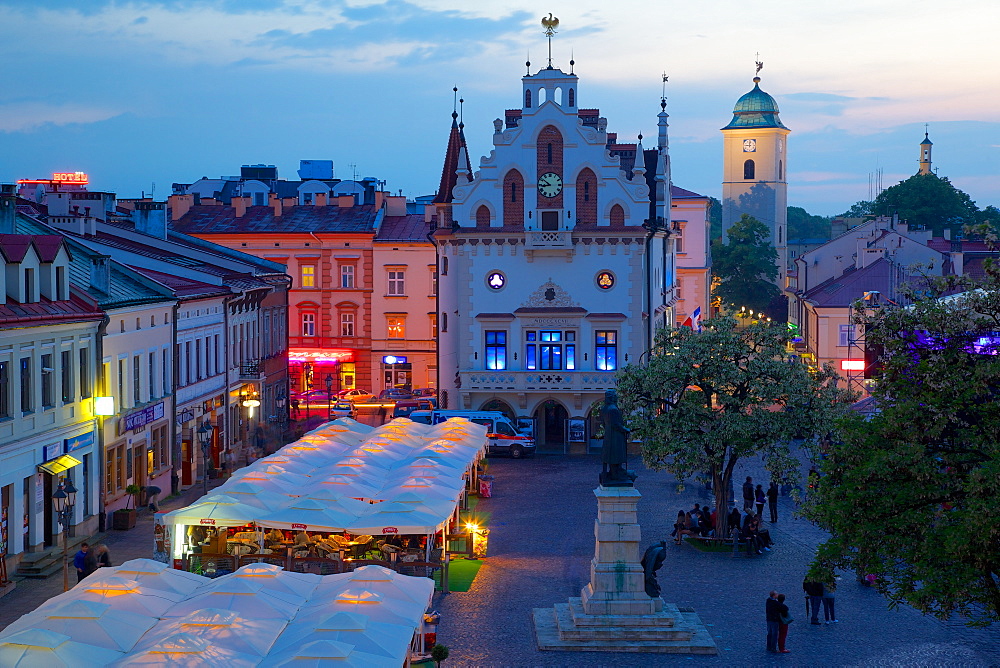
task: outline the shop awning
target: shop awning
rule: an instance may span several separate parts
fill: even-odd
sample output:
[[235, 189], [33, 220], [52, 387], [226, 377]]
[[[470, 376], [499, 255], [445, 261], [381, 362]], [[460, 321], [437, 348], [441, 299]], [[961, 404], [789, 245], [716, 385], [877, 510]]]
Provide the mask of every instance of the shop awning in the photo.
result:
[[51, 475], [55, 476], [69, 469], [82, 463], [81, 461], [70, 455], [62, 455], [43, 464], [38, 465], [38, 469]]

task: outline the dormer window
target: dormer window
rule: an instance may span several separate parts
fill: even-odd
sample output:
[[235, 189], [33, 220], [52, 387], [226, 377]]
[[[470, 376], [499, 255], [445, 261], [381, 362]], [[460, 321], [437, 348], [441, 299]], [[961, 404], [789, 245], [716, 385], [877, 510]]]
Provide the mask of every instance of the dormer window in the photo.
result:
[[23, 270], [24, 276], [24, 303], [36, 301], [35, 294], [35, 270], [32, 268], [26, 268]]
[[66, 266], [58, 266], [55, 268], [56, 276], [56, 291], [55, 300], [69, 300], [69, 292], [66, 277]]

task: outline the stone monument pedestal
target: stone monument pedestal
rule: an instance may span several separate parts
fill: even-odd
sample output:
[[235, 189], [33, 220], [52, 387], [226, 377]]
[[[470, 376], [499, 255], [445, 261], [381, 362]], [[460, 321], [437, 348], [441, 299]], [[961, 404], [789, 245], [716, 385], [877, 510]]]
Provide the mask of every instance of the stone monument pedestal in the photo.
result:
[[634, 487], [600, 487], [593, 491], [598, 501], [598, 515], [595, 524], [596, 549], [591, 564], [591, 581], [581, 590], [581, 596], [550, 608], [533, 609], [537, 646], [542, 650], [587, 651], [613, 651], [717, 654], [717, 647], [695, 612], [683, 610], [645, 593], [643, 568], [640, 563], [640, 532], [636, 508], [641, 495]]

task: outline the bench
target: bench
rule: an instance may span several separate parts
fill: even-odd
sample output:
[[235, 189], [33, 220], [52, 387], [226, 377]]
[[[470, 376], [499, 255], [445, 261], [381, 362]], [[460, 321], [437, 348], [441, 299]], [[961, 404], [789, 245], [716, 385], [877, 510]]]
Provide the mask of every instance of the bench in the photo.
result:
[[[690, 541], [698, 541], [709, 547], [718, 548], [731, 545], [733, 558], [742, 549], [747, 550], [747, 556], [754, 556], [750, 549], [750, 544], [741, 538], [739, 532], [734, 531], [731, 538], [716, 537], [694, 536], [689, 535], [684, 538]], [[712, 551], [724, 551], [720, 549], [709, 550]]]

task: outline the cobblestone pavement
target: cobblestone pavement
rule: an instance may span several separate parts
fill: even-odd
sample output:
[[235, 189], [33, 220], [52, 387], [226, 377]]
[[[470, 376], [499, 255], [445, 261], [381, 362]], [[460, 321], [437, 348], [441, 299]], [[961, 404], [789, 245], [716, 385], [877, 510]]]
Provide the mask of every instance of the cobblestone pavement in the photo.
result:
[[[15, 590], [0, 599], [0, 630], [23, 615], [36, 609], [41, 603], [63, 591], [62, 571], [43, 579], [30, 579], [14, 578], [17, 582]], [[153, 514], [140, 508], [135, 528], [127, 531], [110, 530], [96, 540], [108, 546], [112, 563], [117, 565], [134, 558], [151, 558], [153, 550]], [[203, 495], [204, 489], [200, 484], [160, 503], [160, 510], [169, 511], [191, 504]], [[70, 563], [70, 586], [76, 585], [76, 574]], [[209, 489], [222, 484], [223, 480], [212, 480]]]
[[[587, 581], [594, 547], [593, 526], [597, 506], [593, 493], [600, 465], [597, 457], [540, 456], [525, 460], [492, 459], [490, 473], [496, 475], [493, 498], [482, 502], [481, 510], [492, 512], [489, 554], [470, 592], [439, 595], [434, 605], [443, 613], [437, 638], [451, 650], [447, 666], [659, 666], [690, 662], [729, 666], [1000, 666], [1000, 628], [983, 630], [925, 617], [907, 606], [889, 610], [881, 596], [846, 574], [838, 584], [836, 605], [839, 624], [809, 625], [801, 585], [805, 570], [824, 532], [802, 520], [793, 518], [794, 502], [788, 497], [780, 499], [778, 524], [769, 527], [777, 546], [761, 557], [700, 552], [686, 545], [676, 547], [668, 541], [669, 553], [659, 575], [665, 601], [694, 608], [718, 644], [718, 657], [590, 652], [541, 652], [536, 649], [530, 610], [549, 606], [578, 595]], [[711, 501], [706, 492], [688, 484], [681, 493], [670, 474], [649, 472], [639, 467], [638, 490], [644, 495], [638, 506], [644, 546], [666, 538], [678, 510]], [[765, 652], [764, 602], [771, 588], [787, 594], [794, 619], [787, 644], [792, 654], [774, 656]], [[751, 474], [758, 483], [766, 479], [762, 467], [754, 465], [737, 472], [737, 481]]]

